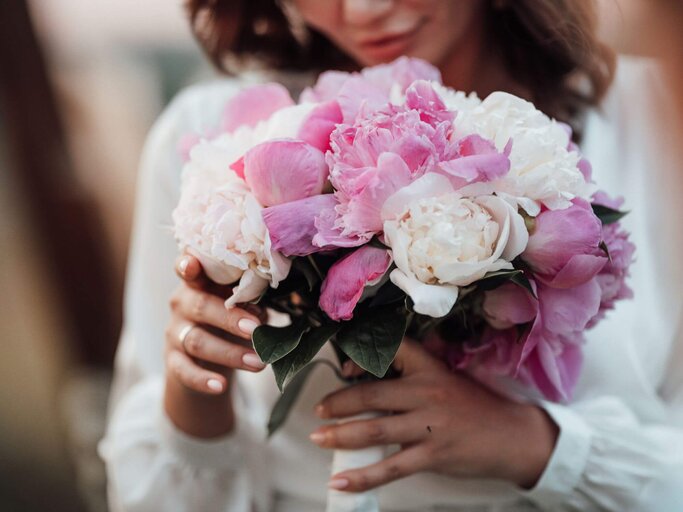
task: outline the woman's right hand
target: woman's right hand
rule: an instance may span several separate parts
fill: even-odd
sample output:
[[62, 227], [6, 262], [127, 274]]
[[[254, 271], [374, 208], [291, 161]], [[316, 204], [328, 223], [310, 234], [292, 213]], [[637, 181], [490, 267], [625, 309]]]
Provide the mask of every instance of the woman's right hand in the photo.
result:
[[266, 367], [251, 347], [251, 333], [261, 322], [263, 315], [257, 307], [225, 309], [224, 300], [231, 292], [230, 287], [216, 285], [206, 277], [198, 260], [190, 255], [184, 254], [176, 262], [176, 271], [183, 281], [170, 299], [171, 318], [166, 330], [166, 379], [165, 408], [172, 421], [186, 433], [201, 437], [212, 437], [228, 432], [232, 427], [232, 413], [229, 393], [225, 393], [229, 386], [233, 370], [238, 369], [254, 372], [262, 371]]

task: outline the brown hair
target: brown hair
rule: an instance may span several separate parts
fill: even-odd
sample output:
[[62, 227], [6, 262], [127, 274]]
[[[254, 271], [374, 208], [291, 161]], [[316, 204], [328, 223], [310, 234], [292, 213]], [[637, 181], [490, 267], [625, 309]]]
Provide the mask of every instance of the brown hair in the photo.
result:
[[[546, 113], [558, 119], [575, 125], [579, 114], [587, 106], [597, 105], [607, 90], [613, 77], [615, 60], [612, 51], [598, 40], [596, 34], [597, 19], [593, 0], [491, 0], [488, 5], [489, 33], [506, 65], [520, 83], [531, 92], [533, 101]], [[215, 65], [224, 71], [228, 55], [240, 60], [255, 59], [272, 68], [287, 70], [321, 70], [325, 68], [349, 68], [353, 62], [320, 33], [308, 28], [304, 43], [294, 35], [287, 18], [275, 0], [186, 0], [194, 33]]]

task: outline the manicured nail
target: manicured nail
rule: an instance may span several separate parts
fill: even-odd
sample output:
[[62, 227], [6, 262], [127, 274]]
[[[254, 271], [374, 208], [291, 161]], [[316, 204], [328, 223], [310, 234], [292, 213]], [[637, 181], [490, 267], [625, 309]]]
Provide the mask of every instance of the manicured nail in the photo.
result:
[[316, 432], [311, 433], [309, 437], [311, 441], [317, 444], [321, 444], [325, 441], [326, 437], [325, 433], [318, 431], [314, 431]]
[[223, 391], [223, 385], [219, 380], [215, 379], [209, 379], [207, 382], [207, 387], [212, 390], [218, 392]]
[[328, 487], [332, 489], [341, 490], [347, 488], [349, 484], [349, 480], [345, 478], [335, 478], [331, 480], [330, 480], [328, 484]]
[[253, 320], [249, 318], [243, 318], [238, 321], [238, 327], [244, 334], [251, 335], [255, 329], [260, 325]]
[[314, 411], [317, 416], [321, 418], [325, 418], [326, 412], [324, 405], [320, 404], [319, 404], [315, 406]]
[[243, 355], [242, 360], [244, 365], [253, 369], [261, 370], [266, 366], [261, 360], [257, 354], [249, 352]]
[[181, 260], [178, 265], [178, 269], [181, 274], [184, 275], [190, 262], [190, 258], [186, 256], [181, 259]]

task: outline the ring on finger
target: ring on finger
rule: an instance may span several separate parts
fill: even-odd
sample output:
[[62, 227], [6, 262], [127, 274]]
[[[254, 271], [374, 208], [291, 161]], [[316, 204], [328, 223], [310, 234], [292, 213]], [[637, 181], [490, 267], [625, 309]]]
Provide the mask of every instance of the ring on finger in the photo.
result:
[[180, 330], [178, 338], [179, 340], [184, 352], [188, 354], [185, 344], [186, 339], [189, 334], [196, 326], [196, 325], [192, 323], [188, 323]]

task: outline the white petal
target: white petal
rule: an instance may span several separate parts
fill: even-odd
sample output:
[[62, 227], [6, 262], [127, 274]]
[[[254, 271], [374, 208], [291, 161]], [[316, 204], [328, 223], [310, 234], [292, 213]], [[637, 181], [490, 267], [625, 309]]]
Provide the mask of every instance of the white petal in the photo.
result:
[[398, 268], [391, 272], [390, 277], [391, 281], [409, 295], [414, 304], [414, 310], [418, 313], [437, 318], [443, 317], [452, 309], [456, 302], [458, 297], [458, 287], [450, 285], [430, 285], [421, 282], [414, 277], [406, 274]]
[[405, 211], [408, 204], [418, 199], [430, 197], [436, 197], [453, 192], [454, 190], [448, 178], [436, 173], [428, 173], [409, 185], [401, 189], [389, 197], [385, 202], [382, 208], [382, 220], [394, 219]]
[[198, 259], [204, 271], [209, 278], [217, 284], [226, 285], [234, 283], [243, 275], [244, 270], [233, 266], [228, 265], [196, 250], [188, 247], [187, 251]]
[[231, 308], [240, 303], [246, 303], [256, 299], [268, 288], [268, 280], [258, 276], [255, 272], [250, 269], [243, 274], [238, 285], [233, 290], [232, 296], [227, 299], [225, 303], [227, 308]]

